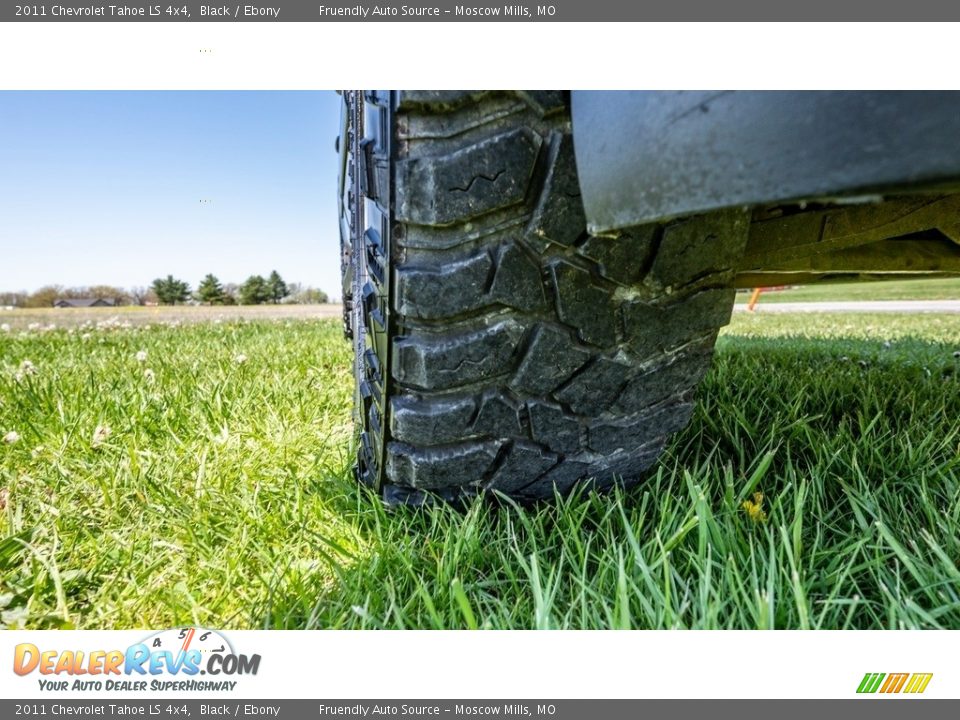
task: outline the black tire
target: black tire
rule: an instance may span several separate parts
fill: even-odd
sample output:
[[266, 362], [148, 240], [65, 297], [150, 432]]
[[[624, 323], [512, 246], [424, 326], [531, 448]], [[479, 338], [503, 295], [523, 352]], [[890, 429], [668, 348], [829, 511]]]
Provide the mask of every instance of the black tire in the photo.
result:
[[354, 317], [364, 331], [358, 334], [358, 411], [362, 431], [357, 475], [394, 503], [417, 503], [434, 494], [451, 501], [493, 489], [520, 500], [547, 498], [586, 482], [597, 488], [636, 483], [657, 458], [672, 433], [688, 424], [695, 388], [709, 366], [718, 329], [729, 321], [733, 302], [732, 277], [746, 238], [749, 216], [737, 209], [601, 236], [587, 234], [576, 174], [567, 95], [557, 92], [402, 92], [367, 96], [367, 133], [375, 110], [380, 134], [360, 168], [367, 195], [377, 194], [375, 217], [364, 222], [368, 241], [352, 257], [359, 266], [355, 288], [365, 297]]

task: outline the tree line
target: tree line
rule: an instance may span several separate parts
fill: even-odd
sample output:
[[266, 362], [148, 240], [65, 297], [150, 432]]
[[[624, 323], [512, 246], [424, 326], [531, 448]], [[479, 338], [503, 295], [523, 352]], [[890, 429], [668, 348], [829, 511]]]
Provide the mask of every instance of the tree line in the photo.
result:
[[60, 299], [92, 298], [108, 300], [117, 305], [180, 304], [196, 302], [212, 305], [252, 305], [272, 303], [316, 304], [330, 302], [327, 293], [320, 289], [296, 283], [286, 283], [275, 269], [266, 278], [260, 275], [251, 275], [242, 284], [223, 283], [212, 273], [205, 275], [194, 292], [188, 282], [170, 275], [155, 279], [149, 287], [133, 287], [126, 289], [105, 285], [69, 288], [57, 285], [47, 285], [33, 293], [19, 292], [0, 292], [0, 306], [11, 306], [28, 308], [51, 307]]

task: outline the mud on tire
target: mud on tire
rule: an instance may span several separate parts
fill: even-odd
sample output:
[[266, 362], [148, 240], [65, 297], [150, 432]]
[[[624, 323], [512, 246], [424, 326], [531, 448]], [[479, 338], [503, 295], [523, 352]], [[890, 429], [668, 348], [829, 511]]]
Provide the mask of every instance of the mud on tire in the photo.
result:
[[732, 271], [744, 247], [748, 218], [744, 211], [727, 211], [600, 236], [587, 233], [575, 167], [567, 96], [558, 92], [390, 92], [388, 113], [381, 113], [388, 157], [368, 161], [367, 194], [375, 187], [385, 218], [373, 243], [382, 251], [380, 258], [367, 247], [353, 251], [363, 277], [385, 272], [384, 283], [357, 284], [365, 309], [353, 316], [367, 326], [367, 340], [359, 339], [357, 371], [359, 376], [358, 409], [362, 426], [358, 475], [393, 503], [417, 503], [434, 494], [450, 500], [492, 489], [522, 500], [546, 498], [587, 481], [597, 488], [635, 483], [656, 460], [671, 434], [687, 425], [697, 384], [708, 369], [718, 329], [729, 321], [733, 302]]

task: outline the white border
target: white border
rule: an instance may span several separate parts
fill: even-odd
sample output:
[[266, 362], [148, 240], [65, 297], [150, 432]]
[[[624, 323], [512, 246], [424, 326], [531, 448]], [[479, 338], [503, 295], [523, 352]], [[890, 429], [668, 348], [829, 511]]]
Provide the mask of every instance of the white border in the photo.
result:
[[955, 23], [316, 23], [49, 23], [0, 23], [0, 89], [329, 89], [347, 87], [464, 87], [592, 89], [784, 89], [952, 89], [958, 87]]
[[[0, 89], [324, 89], [359, 86], [648, 89], [687, 88], [830, 89], [957, 88], [956, 26], [952, 24], [774, 24], [768, 23], [602, 24], [460, 23], [456, 24], [370, 23], [294, 24], [0, 23]], [[364, 633], [247, 631], [228, 633], [239, 651], [263, 655], [261, 674], [245, 680], [237, 697], [625, 698], [680, 697], [707, 698], [850, 698], [864, 672], [933, 672], [935, 676], [924, 697], [960, 697], [954, 635], [946, 632], [692, 632], [442, 633], [409, 631]], [[28, 641], [51, 649], [108, 649], [136, 643], [146, 632], [0, 632], [1, 693], [5, 697], [42, 697], [34, 676], [16, 677], [9, 668], [15, 643]]]
[[[210, 700], [236, 698], [475, 699], [680, 698], [875, 698], [879, 699], [960, 698], [960, 673], [956, 673], [956, 635], [949, 631], [788, 631], [688, 631], [446, 632], [442, 631], [225, 631], [237, 653], [262, 655], [259, 674], [241, 679], [233, 693], [170, 693], [166, 695]], [[0, 634], [0, 696], [8, 698], [97, 698], [95, 693], [40, 693], [37, 672], [20, 678], [11, 672], [15, 644], [29, 641], [42, 650], [121, 650], [153, 633], [144, 631], [10, 631]], [[931, 672], [935, 674], [924, 695], [857, 696], [856, 690], [865, 672]], [[133, 697], [158, 697], [158, 692]]]

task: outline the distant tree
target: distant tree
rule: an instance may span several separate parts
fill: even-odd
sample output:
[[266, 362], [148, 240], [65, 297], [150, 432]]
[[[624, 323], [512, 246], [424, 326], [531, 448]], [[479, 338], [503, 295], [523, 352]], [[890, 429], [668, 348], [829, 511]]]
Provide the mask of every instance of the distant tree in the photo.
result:
[[247, 305], [262, 304], [271, 300], [271, 294], [269, 286], [266, 280], [261, 275], [252, 275], [239, 287], [239, 299], [241, 304]]
[[33, 308], [52, 307], [56, 301], [61, 297], [64, 291], [64, 287], [57, 285], [51, 285], [42, 287], [27, 297], [24, 303], [24, 307]]
[[82, 288], [86, 292], [80, 297], [90, 297], [100, 299], [112, 300], [115, 304], [120, 305], [130, 304], [131, 298], [123, 289], [118, 287], [105, 285], [99, 285], [88, 288]]
[[224, 290], [218, 278], [212, 274], [207, 274], [199, 284], [196, 295], [199, 300], [212, 305], [224, 303]]
[[298, 286], [290, 297], [290, 302], [298, 304], [321, 304], [329, 302], [329, 297], [326, 292], [318, 288]]
[[235, 305], [238, 303], [239, 293], [239, 286], [234, 283], [228, 283], [223, 286], [223, 304], [228, 305]]
[[133, 304], [143, 306], [150, 302], [157, 303], [158, 299], [153, 289], [141, 286], [133, 286], [127, 291], [127, 295], [130, 297]]
[[188, 300], [190, 296], [190, 286], [184, 281], [176, 279], [171, 275], [169, 275], [165, 278], [158, 278], [153, 281], [151, 288], [155, 293], [160, 303], [171, 305]]
[[24, 307], [29, 295], [26, 291], [20, 291], [18, 292], [0, 292], [0, 306], [5, 306]]
[[269, 293], [269, 299], [275, 304], [279, 303], [290, 294], [288, 287], [276, 270], [273, 270], [267, 280], [267, 284]]

